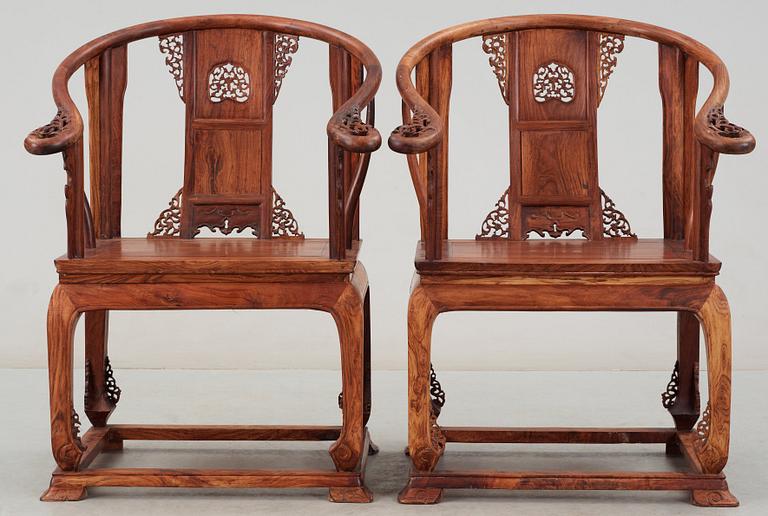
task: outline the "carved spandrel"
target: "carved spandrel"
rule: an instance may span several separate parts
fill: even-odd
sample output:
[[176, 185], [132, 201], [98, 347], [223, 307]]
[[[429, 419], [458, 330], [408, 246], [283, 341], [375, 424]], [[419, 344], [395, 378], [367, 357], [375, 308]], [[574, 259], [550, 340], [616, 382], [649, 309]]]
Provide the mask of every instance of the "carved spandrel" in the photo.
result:
[[624, 214], [616, 208], [614, 201], [600, 188], [602, 208], [602, 212], [603, 230], [604, 236], [612, 238], [622, 237], [637, 238], [636, 234], [631, 231], [630, 225]]
[[274, 88], [273, 101], [277, 99], [284, 79], [292, 62], [292, 55], [298, 51], [299, 41], [299, 36], [287, 34], [279, 34], [275, 34], [274, 45]]
[[622, 52], [624, 48], [624, 35], [615, 34], [601, 33], [599, 36], [599, 47], [600, 51], [598, 71], [598, 94], [597, 105], [599, 106], [603, 98], [610, 77], [613, 73], [618, 63], [618, 54]]
[[184, 91], [183, 84], [184, 80], [183, 65], [183, 34], [171, 34], [173, 35], [159, 36], [159, 46], [160, 50], [165, 56], [165, 63], [168, 70], [173, 78], [180, 98], [184, 102]]
[[181, 202], [182, 188], [180, 188], [169, 203], [169, 207], [162, 211], [157, 218], [154, 225], [154, 229], [147, 236], [148, 238], [159, 237], [176, 237], [180, 235], [181, 213]]
[[507, 38], [507, 33], [483, 36], [482, 48], [485, 53], [490, 55], [489, 59], [489, 63], [498, 82], [500, 91], [505, 102], [509, 105], [509, 100], [507, 88], [507, 58], [506, 54]]
[[509, 237], [509, 220], [508, 203], [509, 187], [499, 199], [491, 212], [489, 212], [482, 224], [480, 233], [476, 235], [476, 239], [500, 239]]
[[676, 404], [679, 388], [679, 361], [675, 363], [675, 364], [671, 378], [665, 390], [661, 395], [663, 408], [670, 409]]

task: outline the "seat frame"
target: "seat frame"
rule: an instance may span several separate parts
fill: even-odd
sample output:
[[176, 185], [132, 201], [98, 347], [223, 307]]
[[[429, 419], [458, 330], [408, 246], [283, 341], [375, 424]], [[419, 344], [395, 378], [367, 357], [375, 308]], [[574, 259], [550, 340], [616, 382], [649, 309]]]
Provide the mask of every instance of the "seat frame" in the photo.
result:
[[[406, 154], [420, 208], [421, 233], [408, 310], [408, 453], [413, 461], [409, 481], [398, 496], [401, 504], [439, 503], [446, 488], [573, 490], [689, 490], [693, 505], [734, 507], [739, 501], [731, 494], [722, 471], [727, 461], [730, 435], [731, 361], [731, 323], [727, 298], [715, 282], [720, 263], [709, 255], [709, 222], [714, 171], [719, 153], [741, 154], [750, 152], [756, 143], [749, 132], [725, 120], [722, 107], [728, 88], [728, 74], [722, 61], [707, 48], [687, 36], [652, 25], [611, 18], [569, 15], [533, 15], [482, 20], [459, 25], [427, 36], [409, 50], [397, 66], [397, 84], [403, 98], [403, 125], [395, 129], [389, 139], [391, 149]], [[505, 100], [512, 109], [511, 96], [530, 94], [518, 91], [507, 75], [509, 40], [503, 35], [541, 29], [585, 30], [590, 46], [604, 33], [623, 43], [624, 34], [659, 42], [659, 78], [664, 110], [664, 238], [686, 252], [684, 260], [655, 260], [644, 265], [621, 260], [621, 251], [636, 247], [625, 239], [636, 239], [624, 217], [608, 198], [612, 212], [603, 235], [593, 219], [578, 224], [588, 238], [600, 240], [606, 255], [578, 256], [583, 246], [559, 247], [561, 259], [536, 260], [542, 256], [532, 251], [529, 262], [525, 258], [527, 230], [556, 237], [573, 231], [576, 227], [526, 226], [509, 195], [517, 173], [513, 156], [512, 185], [488, 217], [476, 242], [447, 240], [448, 120], [453, 42], [480, 36]], [[465, 310], [482, 311], [669, 311], [677, 313], [677, 362], [661, 401], [675, 419], [673, 428], [526, 428], [444, 427], [437, 423], [447, 397], [431, 363], [433, 323], [440, 313]], [[636, 472], [440, 470], [439, 461], [449, 443], [570, 443], [598, 444], [663, 443], [668, 454], [683, 454], [688, 467], [683, 471]], [[702, 415], [698, 403], [699, 327], [704, 332], [710, 401]], [[699, 63], [714, 75], [713, 92], [694, 118]], [[550, 122], [550, 131], [571, 130], [570, 122]], [[511, 110], [512, 140], [522, 125]], [[534, 201], [545, 205], [572, 201], [568, 198], [546, 203], [543, 197]], [[462, 257], [450, 251], [460, 244], [467, 250]], [[590, 196], [598, 195], [594, 184], [590, 185]], [[414, 68], [416, 84], [410, 82]]]
[[[366, 428], [371, 408], [370, 339], [370, 293], [365, 269], [358, 260], [358, 203], [371, 152], [380, 147], [381, 137], [373, 126], [373, 98], [381, 79], [380, 65], [374, 54], [360, 41], [335, 29], [304, 21], [255, 15], [214, 15], [161, 20], [122, 29], [87, 43], [64, 60], [53, 77], [53, 96], [59, 111], [53, 121], [29, 134], [24, 145], [31, 154], [63, 154], [66, 177], [67, 254], [56, 261], [59, 279], [48, 308], [48, 356], [52, 453], [58, 466], [41, 500], [66, 501], [84, 499], [89, 487], [149, 487], [270, 488], [327, 487], [331, 502], [371, 502], [372, 494], [363, 481], [367, 456], [376, 452]], [[234, 34], [261, 33], [272, 74], [271, 44], [288, 46], [274, 49], [274, 94], [271, 79], [266, 83], [265, 102], [276, 98], [299, 36], [328, 42], [334, 112], [327, 126], [329, 149], [329, 239], [305, 240], [275, 189], [270, 234], [268, 195], [222, 195], [180, 200], [177, 196], [159, 218], [140, 257], [125, 250], [135, 243], [121, 238], [122, 101], [126, 85], [127, 45], [136, 40], [156, 36], [189, 113], [193, 88], [182, 80], [177, 34], [190, 34], [193, 40], [198, 30], [210, 38], [222, 33], [230, 45]], [[342, 414], [341, 426], [169, 425], [107, 424], [121, 396], [107, 352], [108, 322], [110, 310], [176, 310], [305, 309], [325, 311], [333, 317], [339, 332], [342, 386], [338, 401]], [[89, 467], [100, 453], [121, 451], [125, 440], [254, 441], [332, 441], [329, 451], [335, 469], [299, 470], [275, 469], [268, 470], [182, 469]], [[89, 106], [91, 205], [84, 190], [83, 121], [68, 92], [68, 79], [84, 65]], [[74, 328], [85, 313], [85, 413], [93, 426], [80, 437], [80, 420], [73, 403]], [[254, 247], [220, 239], [189, 243], [200, 225], [208, 225], [225, 233], [251, 226], [261, 239]], [[251, 119], [224, 119], [206, 123], [213, 128], [258, 130], [271, 143], [271, 125], [254, 128]], [[271, 164], [265, 157], [259, 171], [262, 187], [271, 185]], [[183, 225], [196, 214], [180, 212], [182, 204], [205, 213], [190, 226]], [[237, 158], [237, 149], [217, 149], [226, 159]], [[294, 256], [285, 248], [311, 250], [304, 256]], [[217, 247], [239, 251], [217, 256]], [[190, 55], [208, 50], [198, 45]], [[239, 106], [230, 101], [227, 114]], [[203, 203], [218, 205], [210, 211]], [[365, 122], [359, 115], [367, 107]], [[235, 45], [240, 53], [247, 45]], [[204, 167], [193, 172], [208, 173]]]

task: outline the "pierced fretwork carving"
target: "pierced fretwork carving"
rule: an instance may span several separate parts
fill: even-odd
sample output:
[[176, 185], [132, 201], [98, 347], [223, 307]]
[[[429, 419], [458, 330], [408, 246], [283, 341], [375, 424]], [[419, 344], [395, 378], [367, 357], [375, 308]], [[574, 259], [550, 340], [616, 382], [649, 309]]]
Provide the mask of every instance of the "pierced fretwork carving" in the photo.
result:
[[214, 66], [208, 76], [208, 92], [209, 100], [213, 103], [218, 103], [228, 100], [234, 101], [240, 103], [246, 102], [250, 96], [250, 76], [243, 66], [229, 62], [225, 62]]
[[[293, 214], [286, 206], [284, 200], [273, 187], [272, 217], [271, 224], [273, 238], [304, 238], [304, 234], [300, 231], [298, 223], [295, 219]], [[179, 189], [169, 203], [169, 207], [160, 213], [155, 223], [153, 231], [147, 234], [147, 238], [162, 237], [178, 237], [180, 233], [181, 213], [181, 198], [183, 189]], [[233, 231], [243, 231], [246, 227], [239, 228], [229, 224], [225, 221], [223, 227], [216, 226], [216, 228], [210, 227], [211, 230], [218, 229], [227, 235]], [[229, 215], [236, 216], [240, 213], [233, 213]], [[257, 235], [255, 229], [253, 235]]]
[[169, 207], [161, 212], [155, 222], [153, 231], [147, 234], [148, 238], [157, 237], [174, 237], [180, 235], [181, 211], [181, 197], [183, 189], [179, 189], [169, 203]]
[[476, 235], [476, 239], [500, 239], [509, 237], [509, 220], [508, 203], [509, 187], [499, 199], [491, 212], [489, 212], [482, 224], [480, 233]]
[[530, 233], [533, 232], [543, 238], [547, 236], [554, 238], [558, 238], [562, 236], [568, 236], [579, 230], [585, 238], [586, 236], [588, 224], [587, 211], [578, 208], [558, 207], [543, 207], [532, 209], [531, 213], [524, 216], [523, 239], [527, 239]]
[[160, 50], [165, 56], [166, 67], [173, 78], [178, 91], [179, 97], [184, 101], [183, 74], [183, 34], [173, 34], [159, 37], [159, 46]]
[[600, 33], [599, 37], [600, 59], [598, 70], [598, 94], [597, 105], [599, 106], [606, 90], [609, 78], [616, 68], [618, 61], [618, 54], [622, 52], [624, 48], [624, 35]]
[[496, 76], [503, 99], [508, 105], [509, 101], [507, 87], [507, 70], [506, 49], [507, 37], [506, 33], [483, 36], [482, 48], [485, 53], [490, 55], [489, 62], [495, 76]]
[[87, 412], [90, 408], [90, 398], [89, 394], [90, 390], [90, 386], [92, 379], [92, 370], [90, 360], [86, 359], [84, 369], [84, 408]]
[[615, 204], [611, 198], [607, 196], [604, 191], [600, 189], [602, 209], [603, 232], [604, 236], [613, 238], [618, 237], [623, 237], [638, 238], [631, 230], [630, 224], [623, 213], [615, 207]]
[[436, 419], [445, 403], [446, 397], [445, 393], [442, 388], [440, 383], [437, 379], [436, 373], [432, 364], [430, 364], [430, 385], [431, 407], [431, 412]]
[[663, 408], [669, 409], [673, 407], [677, 399], [679, 387], [679, 361], [676, 361], [671, 378], [665, 390], [661, 395]]
[[745, 129], [728, 121], [724, 114], [724, 107], [721, 105], [717, 105], [710, 110], [707, 115], [707, 118], [709, 129], [715, 132], [719, 136], [730, 138], [737, 138], [743, 136]]
[[697, 425], [695, 430], [699, 440], [698, 441], [699, 445], [703, 445], [707, 443], [709, 437], [710, 429], [710, 406], [709, 402], [708, 402], [700, 420]]
[[273, 187], [273, 201], [272, 218], [271, 222], [272, 226], [272, 236], [276, 238], [287, 237], [291, 237], [304, 238], [304, 234], [300, 232], [298, 223], [295, 219], [292, 212], [287, 208], [283, 199]]
[[543, 103], [551, 99], [555, 99], [565, 103], [573, 101], [575, 94], [575, 81], [573, 72], [567, 66], [553, 61], [547, 64], [541, 65], [533, 75], [533, 95], [536, 102]]
[[51, 138], [57, 135], [70, 123], [70, 119], [69, 115], [60, 109], [59, 109], [51, 122], [34, 130], [32, 134], [38, 138], [43, 139]]
[[410, 122], [397, 127], [393, 130], [393, 134], [398, 134], [404, 137], [417, 137], [422, 136], [426, 133], [435, 131], [427, 114], [416, 108], [413, 112]]
[[81, 422], [78, 414], [74, 408], [72, 408], [72, 432], [73, 438], [76, 443], [81, 449], [85, 449], [80, 438], [80, 432]]
[[108, 355], [105, 359], [105, 386], [104, 386], [106, 398], [115, 405], [119, 402], [121, 394], [121, 390], [116, 382]]
[[299, 36], [293, 35], [276, 33], [274, 41], [274, 91], [273, 102], [277, 99], [284, 79], [287, 73], [288, 69], [292, 62], [292, 58], [291, 54], [295, 54], [298, 50], [299, 40]]

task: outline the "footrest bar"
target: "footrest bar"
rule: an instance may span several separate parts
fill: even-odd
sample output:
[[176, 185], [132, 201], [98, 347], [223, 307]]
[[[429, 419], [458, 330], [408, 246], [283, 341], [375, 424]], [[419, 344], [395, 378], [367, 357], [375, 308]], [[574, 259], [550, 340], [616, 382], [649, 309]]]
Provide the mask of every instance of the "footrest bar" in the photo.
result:
[[179, 440], [198, 441], [331, 441], [337, 440], [341, 432], [341, 426], [284, 426], [262, 425], [109, 425], [109, 438], [113, 440], [156, 440], [175, 441]]
[[552, 444], [556, 443], [603, 444], [651, 443], [665, 443], [675, 439], [676, 433], [675, 428], [616, 428], [538, 427], [440, 427], [448, 442], [473, 443], [525, 443]]

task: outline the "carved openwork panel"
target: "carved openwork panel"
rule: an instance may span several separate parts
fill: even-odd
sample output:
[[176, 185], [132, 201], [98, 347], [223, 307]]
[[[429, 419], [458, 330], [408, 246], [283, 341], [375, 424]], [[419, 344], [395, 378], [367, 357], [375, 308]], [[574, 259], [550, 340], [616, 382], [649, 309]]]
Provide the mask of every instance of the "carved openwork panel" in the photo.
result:
[[618, 54], [622, 52], [624, 48], [624, 35], [600, 33], [599, 38], [599, 46], [600, 52], [598, 72], [598, 97], [597, 104], [600, 105], [610, 77], [616, 68], [618, 61]]
[[509, 103], [507, 83], [507, 34], [503, 33], [483, 37], [482, 49], [485, 53], [490, 55], [489, 59], [489, 63], [498, 82], [502, 96], [507, 104]]
[[676, 361], [671, 378], [664, 392], [661, 394], [662, 404], [667, 410], [671, 408], [676, 404], [679, 388], [679, 361]]
[[523, 207], [522, 231], [523, 239], [527, 239], [531, 233], [535, 233], [542, 237], [548, 236], [554, 238], [570, 235], [579, 230], [583, 236], [587, 236], [589, 225], [589, 212], [588, 208], [548, 206], [549, 207]]
[[[528, 233], [534, 232], [543, 237], [548, 236], [557, 238], [563, 235], [567, 236], [578, 230], [582, 231], [582, 236], [585, 236], [586, 226], [583, 215], [583, 209], [575, 208], [540, 208], [532, 207], [524, 210], [527, 214], [526, 227], [523, 238], [527, 238]], [[501, 239], [510, 237], [509, 202], [509, 187], [502, 195], [494, 207], [488, 214], [482, 224], [480, 232], [476, 235], [476, 239]], [[615, 204], [601, 188], [602, 206], [603, 236], [611, 238], [619, 238], [624, 237], [637, 238], [631, 229], [628, 221], [622, 212], [616, 208]], [[677, 380], [675, 374], [672, 380]]]
[[[272, 203], [271, 234], [272, 238], [304, 238], [304, 234], [300, 231], [298, 223], [293, 214], [277, 191], [272, 188]], [[155, 222], [153, 231], [147, 234], [147, 238], [166, 237], [176, 237], [180, 236], [181, 204], [182, 189], [179, 189], [169, 203], [169, 208], [162, 211]], [[228, 221], [225, 228], [228, 234], [235, 230], [234, 224]]]
[[227, 100], [238, 102], [245, 102], [249, 99], [251, 92], [251, 82], [250, 75], [244, 67], [230, 62], [217, 64], [209, 73], [208, 78], [208, 92], [209, 100], [214, 103], [218, 103]]
[[532, 88], [534, 100], [539, 103], [543, 103], [553, 99], [565, 103], [573, 101], [576, 91], [574, 73], [565, 65], [554, 61], [547, 64], [539, 66], [533, 75]]
[[180, 98], [184, 101], [184, 94], [183, 81], [184, 77], [183, 70], [183, 34], [171, 34], [173, 35], [159, 36], [159, 46], [160, 50], [165, 56], [165, 63], [168, 70], [173, 78]]

